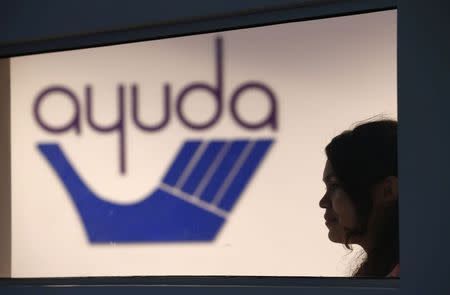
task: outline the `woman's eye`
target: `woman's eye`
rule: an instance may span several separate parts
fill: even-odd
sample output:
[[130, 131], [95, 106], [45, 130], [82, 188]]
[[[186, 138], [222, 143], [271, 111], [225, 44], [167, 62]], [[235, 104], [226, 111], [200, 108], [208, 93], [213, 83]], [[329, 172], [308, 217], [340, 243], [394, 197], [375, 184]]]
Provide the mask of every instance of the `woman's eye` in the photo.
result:
[[337, 189], [339, 185], [336, 183], [331, 183], [333, 184], [329, 184], [327, 188], [328, 190], [332, 191], [336, 189], [336, 187]]

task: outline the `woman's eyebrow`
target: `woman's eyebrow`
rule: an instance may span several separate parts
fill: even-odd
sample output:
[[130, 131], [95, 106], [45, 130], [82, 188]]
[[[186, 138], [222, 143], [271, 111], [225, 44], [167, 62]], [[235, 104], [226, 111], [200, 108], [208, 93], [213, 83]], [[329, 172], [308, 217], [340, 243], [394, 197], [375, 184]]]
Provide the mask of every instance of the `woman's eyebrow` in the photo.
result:
[[326, 183], [331, 181], [333, 177], [334, 178], [335, 178], [337, 177], [333, 174], [329, 174], [327, 175], [323, 178], [323, 182], [324, 182]]

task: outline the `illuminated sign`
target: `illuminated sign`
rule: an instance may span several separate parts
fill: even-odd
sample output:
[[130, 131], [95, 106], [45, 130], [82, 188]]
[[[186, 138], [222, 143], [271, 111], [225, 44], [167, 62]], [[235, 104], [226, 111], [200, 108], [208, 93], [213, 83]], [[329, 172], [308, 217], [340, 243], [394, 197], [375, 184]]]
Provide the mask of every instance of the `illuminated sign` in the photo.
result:
[[348, 273], [344, 248], [329, 241], [319, 201], [325, 192], [322, 177], [326, 159], [324, 148], [333, 137], [357, 122], [381, 113], [395, 119], [397, 108], [395, 10], [339, 17], [100, 47], [17, 57], [11, 59], [11, 270], [13, 277], [31, 277], [187, 275], [339, 276]]

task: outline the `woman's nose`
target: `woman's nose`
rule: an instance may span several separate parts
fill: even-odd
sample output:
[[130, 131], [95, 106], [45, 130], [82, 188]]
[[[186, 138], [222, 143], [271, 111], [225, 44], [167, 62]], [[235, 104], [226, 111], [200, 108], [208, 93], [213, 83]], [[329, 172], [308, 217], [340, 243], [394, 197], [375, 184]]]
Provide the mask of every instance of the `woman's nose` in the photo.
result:
[[319, 202], [319, 205], [320, 207], [325, 209], [329, 207], [329, 200], [327, 196], [327, 194], [325, 194], [321, 199]]

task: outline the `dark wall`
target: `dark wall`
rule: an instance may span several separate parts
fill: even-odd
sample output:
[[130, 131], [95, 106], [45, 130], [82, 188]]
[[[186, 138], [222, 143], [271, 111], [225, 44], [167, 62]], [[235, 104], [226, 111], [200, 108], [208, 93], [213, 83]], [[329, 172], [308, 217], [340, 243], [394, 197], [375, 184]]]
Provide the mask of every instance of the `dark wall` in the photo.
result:
[[4, 0], [0, 7], [0, 57], [46, 51], [77, 48], [105, 44], [109, 44], [179, 35], [195, 32], [202, 32], [260, 24], [267, 24], [280, 21], [280, 19], [289, 20], [301, 19], [315, 15], [339, 15], [345, 12], [371, 10], [394, 6], [395, 0], [345, 0], [249, 0], [245, 1], [201, 0], [182, 1], [178, 0], [154, 1], [143, 0], [115, 1], [102, 0], [64, 1], [53, 0], [31, 1], [18, 0], [12, 1]]
[[33, 1], [15, 0], [13, 1], [3, 1], [0, 13], [0, 45], [17, 43], [29, 40], [43, 40], [78, 35], [84, 35], [92, 33], [105, 32], [179, 22], [187, 22], [195, 20], [230, 15], [234, 15], [270, 9], [277, 9], [295, 6], [304, 3], [313, 2], [309, 0], [278, 0], [216, 1], [197, 0], [181, 1], [174, 0], [158, 1], [135, 0], [121, 1], [100, 0], [84, 1], [69, 1], [47, 0]]
[[398, 77], [399, 129], [400, 169], [399, 173], [401, 206], [400, 211], [400, 237], [402, 277], [409, 279], [401, 292], [405, 294], [450, 294], [450, 213], [450, 115], [450, 6], [448, 1], [422, 1], [400, 0], [399, 4], [398, 27]]

